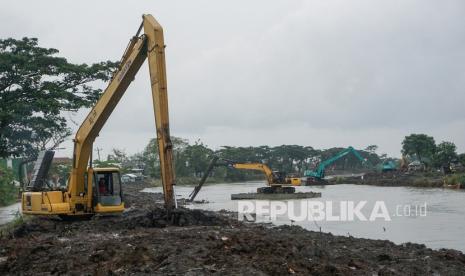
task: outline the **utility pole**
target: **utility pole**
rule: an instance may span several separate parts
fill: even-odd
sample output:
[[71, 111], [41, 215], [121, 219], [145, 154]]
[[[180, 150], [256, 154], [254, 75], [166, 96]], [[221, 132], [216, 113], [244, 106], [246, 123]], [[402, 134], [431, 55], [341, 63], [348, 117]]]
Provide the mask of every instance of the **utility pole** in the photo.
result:
[[95, 150], [97, 151], [97, 154], [99, 162], [101, 162], [100, 153], [100, 152], [102, 149], [103, 148], [98, 148], [98, 146]]

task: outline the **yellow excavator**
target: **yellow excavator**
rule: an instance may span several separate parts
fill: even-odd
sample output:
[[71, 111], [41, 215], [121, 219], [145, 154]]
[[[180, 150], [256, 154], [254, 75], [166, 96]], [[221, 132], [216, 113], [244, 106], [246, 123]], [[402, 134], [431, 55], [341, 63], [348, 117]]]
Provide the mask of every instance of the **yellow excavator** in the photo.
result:
[[[249, 163], [237, 162], [230, 160], [217, 157], [219, 156], [214, 156], [211, 160], [209, 165], [203, 175], [198, 185], [194, 189], [189, 196], [188, 201], [193, 201], [208, 177], [214, 168], [220, 166], [224, 166], [231, 167], [237, 169], [254, 170], [263, 172], [265, 174], [267, 181], [267, 186], [257, 188], [257, 193], [266, 193], [264, 194], [278, 193], [280, 194], [285, 193], [287, 194], [296, 192], [294, 186], [301, 186], [301, 178], [288, 175], [284, 172], [271, 170], [266, 164], [260, 163]], [[220, 160], [223, 162], [218, 162]]]
[[301, 179], [298, 177], [292, 177], [288, 176], [285, 172], [277, 171], [272, 171], [266, 164], [260, 163], [237, 163], [233, 162], [229, 165], [236, 169], [255, 170], [263, 172], [266, 175], [268, 187], [262, 187], [257, 189], [257, 193], [292, 193], [296, 191], [292, 186], [301, 186]]
[[[173, 190], [175, 183], [175, 179], [172, 160], [173, 156], [170, 137], [165, 56], [165, 47], [162, 26], [150, 15], [142, 15], [143, 20], [136, 34], [130, 41], [124, 53], [118, 68], [114, 73], [108, 86], [86, 118], [75, 135], [74, 144], [73, 162], [66, 189], [61, 190], [48, 187], [44, 178], [53, 157], [53, 152], [43, 152], [37, 160], [32, 181], [27, 186], [22, 194], [22, 210], [23, 214], [44, 215], [59, 215], [65, 217], [90, 216], [96, 213], [118, 213], [124, 210], [124, 203], [119, 168], [92, 168], [92, 150], [94, 141], [145, 60], [148, 60], [151, 87], [155, 117], [156, 129], [164, 196], [165, 207], [168, 211], [176, 207]], [[143, 28], [144, 33], [140, 34]]]

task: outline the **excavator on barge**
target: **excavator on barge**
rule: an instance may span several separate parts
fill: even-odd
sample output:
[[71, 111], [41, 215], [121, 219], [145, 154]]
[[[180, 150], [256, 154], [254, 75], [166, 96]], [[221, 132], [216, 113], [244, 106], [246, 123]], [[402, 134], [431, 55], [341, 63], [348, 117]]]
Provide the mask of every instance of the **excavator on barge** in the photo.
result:
[[301, 177], [294, 177], [280, 171], [274, 171], [267, 165], [263, 163], [243, 162], [239, 162], [221, 158], [217, 156], [213, 156], [199, 183], [190, 194], [188, 201], [192, 202], [197, 195], [210, 174], [214, 169], [215, 167], [224, 166], [235, 169], [254, 170], [263, 172], [266, 177], [266, 181], [267, 186], [257, 188], [256, 196], [253, 194], [235, 194], [231, 195], [231, 199], [242, 199], [243, 196], [248, 199], [255, 198], [279, 198], [279, 195], [285, 195], [292, 198], [294, 194], [297, 198], [304, 198], [317, 197], [318, 193], [295, 193], [295, 186], [301, 186]]

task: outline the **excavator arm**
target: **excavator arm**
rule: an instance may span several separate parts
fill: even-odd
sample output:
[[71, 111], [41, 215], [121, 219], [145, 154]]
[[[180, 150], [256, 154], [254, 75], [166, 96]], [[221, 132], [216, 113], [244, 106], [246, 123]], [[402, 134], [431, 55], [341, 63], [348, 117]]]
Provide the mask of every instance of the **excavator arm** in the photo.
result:
[[349, 153], [353, 153], [356, 158], [359, 159], [364, 165], [368, 162], [351, 146], [349, 146], [349, 147], [341, 151], [334, 156], [320, 163], [316, 171], [305, 171], [303, 175], [313, 177], [320, 178], [324, 178], [325, 171], [326, 167], [330, 165], [338, 160], [343, 157], [349, 154]]
[[269, 186], [275, 184], [275, 181], [272, 170], [266, 165], [261, 163], [235, 163], [231, 166], [237, 169], [241, 169], [252, 170], [262, 171], [266, 176], [267, 180]]
[[[143, 15], [143, 21], [136, 35], [131, 40], [122, 58], [119, 68], [114, 74], [110, 83], [102, 95], [88, 115], [76, 134], [74, 141], [73, 166], [70, 177], [68, 191], [72, 198], [84, 193], [86, 185], [92, 185], [85, 182], [85, 175], [91, 154], [94, 141], [135, 76], [146, 58], [148, 61], [156, 127], [157, 139], [160, 160], [161, 174], [166, 208], [170, 209], [174, 207], [173, 185], [175, 184], [172, 160], [172, 144], [170, 139], [166, 74], [163, 31], [161, 25], [150, 15]], [[139, 36], [139, 32], [143, 29], [145, 34]], [[92, 187], [88, 187], [89, 192]]]

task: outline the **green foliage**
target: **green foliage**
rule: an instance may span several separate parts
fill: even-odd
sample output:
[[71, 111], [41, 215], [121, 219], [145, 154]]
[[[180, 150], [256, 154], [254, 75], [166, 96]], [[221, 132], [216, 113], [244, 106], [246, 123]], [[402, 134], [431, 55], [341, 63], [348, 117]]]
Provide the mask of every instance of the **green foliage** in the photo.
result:
[[178, 151], [176, 154], [175, 163], [177, 164], [176, 169], [177, 175], [182, 176], [187, 176], [193, 174], [200, 177], [209, 164], [212, 157], [213, 151], [207, 147], [200, 141], [196, 141], [194, 145], [189, 145], [181, 152]]
[[99, 168], [103, 168], [114, 167], [120, 168], [120, 164], [113, 160], [108, 160], [104, 161], [94, 160], [93, 163], [93, 167]]
[[113, 162], [116, 163], [123, 163], [128, 161], [128, 157], [124, 150], [113, 148], [112, 151], [112, 153], [107, 156], [107, 161]]
[[3, 206], [8, 205], [14, 202], [17, 197], [18, 190], [15, 186], [13, 181], [14, 179], [12, 171], [9, 169], [4, 167], [0, 167], [0, 206]]
[[413, 159], [417, 158], [420, 162], [430, 163], [429, 160], [432, 160], [436, 149], [435, 141], [433, 137], [422, 134], [412, 134], [405, 137], [402, 143], [402, 154], [403, 154]]
[[436, 150], [434, 156], [434, 165], [438, 167], [449, 164], [451, 161], [457, 158], [456, 147], [455, 143], [449, 142], [444, 141], [442, 142], [436, 146]]
[[[158, 151], [158, 146], [156, 138], [152, 138], [149, 142], [142, 153], [143, 154], [139, 157], [144, 164], [145, 170], [145, 174], [155, 178], [160, 178], [160, 163]], [[181, 138], [175, 137], [171, 137], [171, 141], [173, 145], [174, 159], [175, 167], [175, 171], [181, 173], [182, 169], [182, 161], [181, 155], [189, 144], [188, 144], [187, 140]]]
[[126, 153], [125, 151], [121, 149], [113, 148], [111, 152], [104, 161], [100, 160], [97, 159], [93, 161], [93, 166], [102, 168], [109, 167], [114, 167], [119, 168], [121, 173], [127, 173], [130, 169], [129, 165], [130, 158]]
[[375, 153], [378, 148], [378, 146], [376, 145], [370, 145], [366, 147], [365, 150], [366, 151], [373, 154], [374, 153]]
[[63, 141], [65, 137], [70, 136], [70, 130], [67, 126], [63, 111], [75, 111], [82, 107], [90, 107], [98, 98], [102, 89], [96, 89], [91, 85], [98, 80], [107, 81], [117, 64], [109, 61], [90, 65], [69, 63], [65, 58], [56, 56], [59, 50], [39, 47], [37, 38], [24, 38], [20, 40], [9, 38], [0, 40], [0, 157], [17, 156], [34, 156], [38, 150], [48, 147], [53, 148]]
[[62, 163], [52, 163], [48, 174], [50, 179], [51, 178], [54, 182], [54, 183], [58, 184], [61, 186], [65, 186], [72, 168], [72, 164]]
[[[197, 141], [192, 145], [182, 138], [172, 137], [174, 148], [174, 163], [176, 176], [178, 180], [182, 178], [189, 179], [193, 177], [200, 177], [207, 168], [214, 154], [222, 158], [238, 162], [254, 162], [265, 163], [274, 170], [277, 170], [302, 175], [303, 171], [317, 164], [322, 159], [328, 158], [339, 152], [342, 148], [334, 148], [326, 150], [316, 150], [311, 147], [307, 147], [296, 145], [284, 145], [273, 147], [266, 146], [250, 147], [238, 147], [224, 146], [215, 151], [209, 148], [201, 142]], [[225, 166], [217, 166], [215, 169], [211, 178], [228, 182], [242, 181], [264, 179], [263, 173], [251, 170], [240, 170], [229, 168]], [[158, 179], [160, 171], [156, 140], [152, 139], [147, 146], [141, 155], [144, 164], [145, 174]], [[353, 156], [349, 155], [335, 162], [334, 166], [341, 169], [363, 168], [360, 160]], [[359, 151], [363, 158], [367, 159], [374, 164], [381, 162], [377, 154], [366, 151]]]
[[454, 174], [446, 176], [445, 180], [446, 184], [451, 185], [460, 184], [465, 185], [465, 174]]
[[316, 158], [319, 152], [310, 147], [306, 147], [295, 145], [280, 145], [282, 146], [270, 147], [266, 146], [252, 147], [236, 147], [224, 146], [215, 153], [223, 158], [241, 162], [258, 162], [265, 163], [273, 169], [288, 172], [301, 172], [312, 163], [313, 159]]
[[458, 159], [460, 163], [464, 166], [465, 166], [465, 153], [462, 153], [458, 155]]

